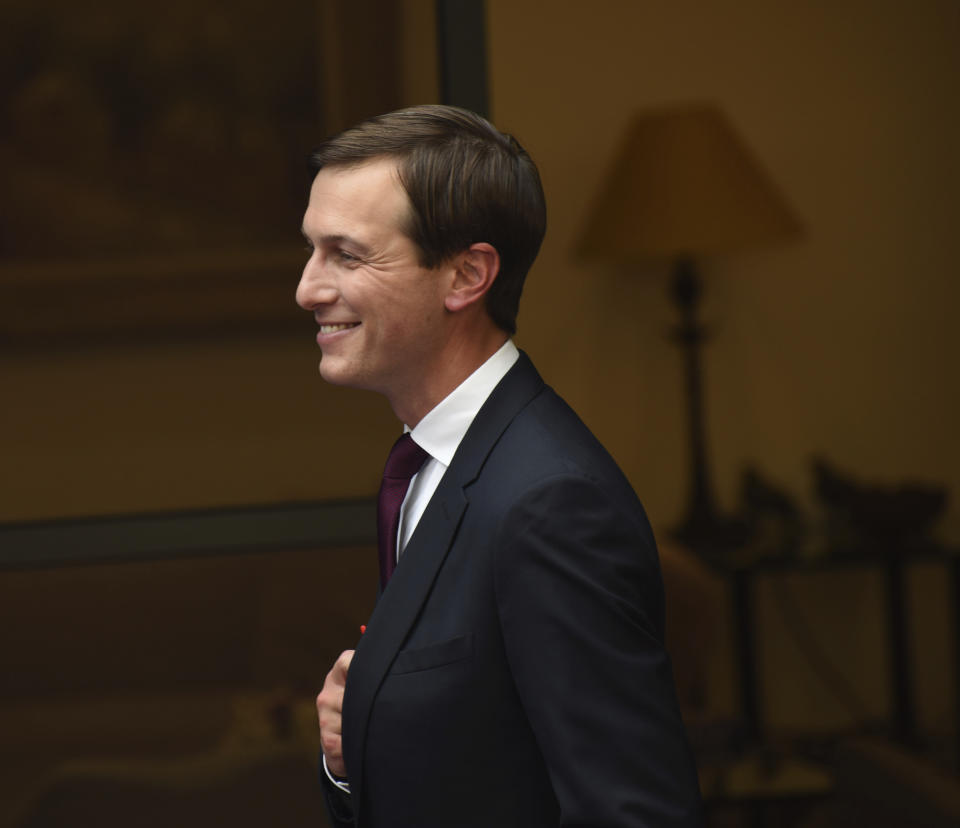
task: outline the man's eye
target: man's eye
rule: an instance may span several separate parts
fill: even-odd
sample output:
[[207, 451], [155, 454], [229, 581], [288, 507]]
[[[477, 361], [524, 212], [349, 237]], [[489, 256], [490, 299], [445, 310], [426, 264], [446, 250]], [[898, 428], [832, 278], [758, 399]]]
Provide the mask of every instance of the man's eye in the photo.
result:
[[337, 250], [337, 256], [342, 262], [347, 263], [354, 263], [359, 261], [359, 259], [348, 252], [344, 250]]

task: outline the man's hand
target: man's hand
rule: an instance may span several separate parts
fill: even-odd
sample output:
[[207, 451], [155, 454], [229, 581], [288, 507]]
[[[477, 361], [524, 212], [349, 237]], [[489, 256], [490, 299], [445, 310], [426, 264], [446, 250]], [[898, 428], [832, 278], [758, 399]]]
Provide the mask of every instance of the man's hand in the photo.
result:
[[342, 751], [342, 709], [345, 685], [348, 670], [354, 654], [354, 650], [345, 650], [339, 657], [326, 677], [323, 688], [316, 700], [322, 747], [328, 769], [336, 777], [343, 778], [347, 776]]

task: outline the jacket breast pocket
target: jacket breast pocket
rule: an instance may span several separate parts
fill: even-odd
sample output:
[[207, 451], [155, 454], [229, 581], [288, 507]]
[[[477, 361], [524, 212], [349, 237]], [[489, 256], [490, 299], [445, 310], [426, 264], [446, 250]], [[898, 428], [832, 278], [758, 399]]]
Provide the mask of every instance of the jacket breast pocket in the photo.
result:
[[397, 654], [390, 672], [394, 674], [412, 673], [437, 668], [456, 662], [471, 658], [473, 654], [473, 634], [467, 634], [434, 644], [421, 647], [404, 649]]

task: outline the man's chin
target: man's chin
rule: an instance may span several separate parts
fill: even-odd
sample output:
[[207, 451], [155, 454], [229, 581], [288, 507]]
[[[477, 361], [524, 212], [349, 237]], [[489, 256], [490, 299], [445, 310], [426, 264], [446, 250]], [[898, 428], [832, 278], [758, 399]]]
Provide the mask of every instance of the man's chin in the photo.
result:
[[319, 366], [319, 372], [323, 380], [329, 384], [338, 386], [353, 387], [362, 387], [356, 374], [350, 370], [348, 366], [334, 359], [322, 357]]
[[338, 385], [345, 385], [345, 379], [340, 371], [337, 371], [335, 366], [331, 365], [328, 360], [322, 358], [319, 364], [319, 372], [323, 380], [329, 384]]

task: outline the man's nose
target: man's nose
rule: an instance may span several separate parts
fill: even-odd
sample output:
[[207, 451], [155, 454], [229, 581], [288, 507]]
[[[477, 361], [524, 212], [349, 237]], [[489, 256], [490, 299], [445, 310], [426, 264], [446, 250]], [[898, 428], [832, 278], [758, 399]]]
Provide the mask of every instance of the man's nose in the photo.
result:
[[315, 252], [306, 263], [296, 291], [296, 302], [302, 308], [309, 311], [315, 310], [318, 306], [335, 302], [337, 297], [337, 289], [327, 274], [327, 269], [322, 266], [319, 255]]

